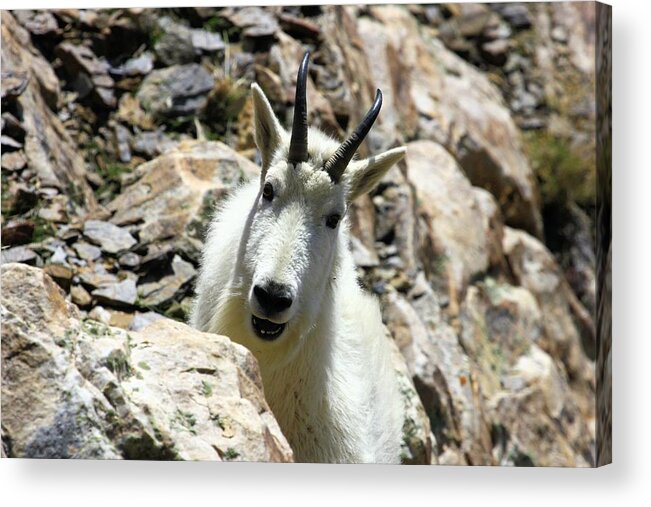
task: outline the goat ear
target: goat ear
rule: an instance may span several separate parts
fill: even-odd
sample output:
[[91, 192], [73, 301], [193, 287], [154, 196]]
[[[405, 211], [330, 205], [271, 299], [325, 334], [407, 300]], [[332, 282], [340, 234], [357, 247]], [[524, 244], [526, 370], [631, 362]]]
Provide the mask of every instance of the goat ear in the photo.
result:
[[368, 158], [363, 160], [346, 170], [345, 175], [350, 171], [348, 175], [350, 186], [348, 200], [352, 201], [361, 195], [371, 191], [379, 182], [384, 175], [392, 166], [403, 158], [406, 152], [406, 147], [398, 147]]
[[254, 119], [255, 141], [261, 155], [263, 174], [267, 170], [271, 162], [273, 155], [280, 145], [281, 141], [281, 133], [283, 129], [275, 115], [267, 98], [261, 88], [255, 82], [251, 86], [254, 110]]

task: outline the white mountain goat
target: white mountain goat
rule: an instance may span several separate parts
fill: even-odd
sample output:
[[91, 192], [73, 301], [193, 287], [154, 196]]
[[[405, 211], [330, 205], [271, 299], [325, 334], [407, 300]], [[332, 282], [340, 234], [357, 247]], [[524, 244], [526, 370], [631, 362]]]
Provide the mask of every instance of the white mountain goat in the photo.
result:
[[405, 155], [405, 148], [396, 148], [364, 160], [353, 160], [353, 155], [370, 130], [381, 108], [382, 96], [379, 89], [372, 107], [355, 131], [342, 145], [307, 125], [306, 84], [309, 53], [305, 54], [298, 72], [294, 117], [291, 135], [282, 128], [261, 88], [252, 84], [255, 122], [255, 140], [262, 157], [261, 178], [236, 189], [213, 218], [204, 249], [191, 325], [203, 331], [226, 335], [250, 349], [258, 359], [266, 397], [295, 454], [297, 462], [375, 463], [399, 463], [403, 419], [402, 402], [390, 357], [391, 351], [384, 332], [378, 302], [359, 288], [350, 247], [346, 213], [350, 202], [373, 188], [389, 168]]

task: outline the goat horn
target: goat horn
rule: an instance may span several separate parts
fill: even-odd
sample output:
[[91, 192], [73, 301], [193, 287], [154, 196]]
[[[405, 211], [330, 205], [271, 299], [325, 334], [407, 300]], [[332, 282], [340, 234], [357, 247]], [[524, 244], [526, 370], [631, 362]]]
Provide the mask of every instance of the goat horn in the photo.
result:
[[307, 139], [308, 135], [307, 114], [306, 89], [307, 73], [310, 53], [306, 52], [302, 60], [298, 70], [293, 121], [290, 146], [289, 148], [288, 161], [293, 164], [308, 161], [308, 150]]
[[325, 163], [323, 169], [327, 172], [334, 183], [338, 183], [342, 175], [356, 151], [367, 135], [376, 119], [382, 106], [382, 93], [378, 88], [373, 104], [363, 119], [352, 134], [343, 142], [337, 150]]

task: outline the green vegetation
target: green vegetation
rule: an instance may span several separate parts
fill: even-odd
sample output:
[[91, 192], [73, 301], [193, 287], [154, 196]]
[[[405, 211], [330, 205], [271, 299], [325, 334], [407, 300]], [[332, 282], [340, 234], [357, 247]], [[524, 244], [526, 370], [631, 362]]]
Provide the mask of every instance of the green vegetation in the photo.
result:
[[177, 424], [181, 426], [192, 434], [196, 436], [196, 417], [191, 413], [187, 412], [177, 409], [171, 424]]
[[241, 29], [238, 27], [233, 25], [226, 19], [220, 16], [212, 16], [203, 23], [203, 28], [212, 32], [221, 34], [223, 40], [227, 43], [230, 41], [238, 41], [241, 36]]
[[229, 77], [225, 77], [216, 83], [209, 95], [202, 119], [203, 123], [207, 126], [206, 135], [207, 139], [222, 139], [225, 134], [232, 129], [232, 126], [237, 123], [237, 119], [244, 106], [249, 93], [249, 89], [242, 82], [233, 80]]
[[202, 386], [201, 390], [202, 394], [206, 397], [210, 397], [213, 393], [213, 389], [211, 384], [205, 381], [202, 381]]
[[241, 455], [233, 448], [229, 447], [226, 451], [223, 457], [227, 460], [231, 460], [235, 459]]
[[596, 175], [594, 162], [579, 153], [567, 139], [552, 134], [547, 131], [532, 131], [525, 134], [525, 147], [534, 172], [538, 180], [543, 206], [556, 206], [574, 202], [583, 207], [593, 206], [595, 201]]
[[107, 194], [111, 196], [118, 194], [121, 189], [121, 175], [122, 175], [131, 171], [130, 167], [126, 165], [118, 163], [109, 163], [98, 165], [98, 172], [105, 182], [97, 188], [96, 193], [100, 197]]
[[139, 367], [144, 370], [148, 370], [147, 371], [151, 369], [149, 365], [144, 361], [140, 361], [138, 364]]

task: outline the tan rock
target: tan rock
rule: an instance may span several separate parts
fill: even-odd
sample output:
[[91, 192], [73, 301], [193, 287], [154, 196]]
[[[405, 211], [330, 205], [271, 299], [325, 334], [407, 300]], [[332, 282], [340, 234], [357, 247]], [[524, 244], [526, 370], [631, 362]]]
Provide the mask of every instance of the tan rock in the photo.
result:
[[407, 146], [406, 164], [407, 177], [415, 192], [421, 226], [420, 234], [421, 258], [425, 261], [428, 274], [431, 279], [442, 279], [450, 293], [451, 298], [465, 287], [469, 279], [487, 269], [496, 244], [491, 226], [496, 221], [495, 214], [486, 200], [491, 198], [484, 195], [478, 200], [476, 192], [452, 156], [440, 145], [432, 141], [414, 141]]
[[594, 364], [585, 354], [581, 336], [574, 315], [573, 308], [580, 306], [567, 284], [552, 254], [541, 242], [524, 232], [506, 227], [504, 231], [503, 248], [514, 277], [519, 285], [529, 290], [535, 297], [541, 309], [544, 329], [544, 336], [538, 345], [544, 350], [564, 364], [569, 375], [587, 388], [594, 388]]
[[227, 194], [230, 189], [242, 182], [259, 175], [259, 168], [254, 164], [220, 142], [197, 142], [184, 142], [176, 149], [138, 167], [135, 171], [136, 180], [107, 206], [114, 214], [110, 221], [117, 225], [138, 224], [140, 243], [146, 244], [166, 239], [188, 237], [203, 239], [203, 230], [212, 215], [212, 206]]
[[[365, 41], [365, 54], [370, 72], [365, 71], [366, 66], [357, 65], [362, 87], [374, 89], [374, 81], [381, 83], [388, 107], [384, 108], [377, 128], [392, 142], [413, 138], [432, 139], [445, 146], [457, 160], [473, 184], [489, 190], [500, 205], [506, 223], [529, 231], [538, 237], [542, 236], [542, 222], [540, 214], [536, 183], [523, 151], [521, 136], [498, 90], [485, 75], [445, 48], [441, 42], [422, 30], [415, 18], [403, 6], [372, 6], [372, 17], [359, 19], [357, 26]], [[353, 7], [347, 7], [348, 12], [353, 13]]]
[[489, 421], [480, 386], [477, 381], [477, 371], [463, 351], [452, 328], [441, 319], [438, 300], [431, 290], [410, 303], [397, 293], [389, 293], [383, 308], [383, 316], [394, 337], [398, 338], [398, 344], [407, 364], [409, 372], [431, 422], [436, 442], [435, 461], [441, 464], [493, 464]]
[[127, 332], [96, 321], [82, 320], [76, 307], [65, 300], [62, 291], [42, 270], [19, 264], [2, 265], [2, 402], [3, 436], [11, 442], [8, 457], [73, 458], [292, 461], [292, 453], [264, 399], [257, 364], [251, 354], [225, 337], [201, 333], [175, 321], [160, 319], [139, 332]]

